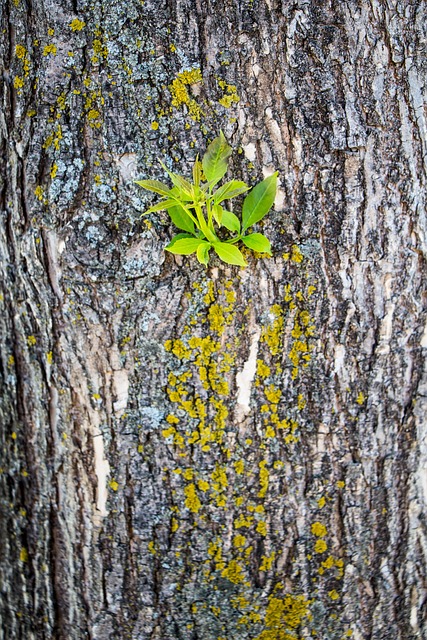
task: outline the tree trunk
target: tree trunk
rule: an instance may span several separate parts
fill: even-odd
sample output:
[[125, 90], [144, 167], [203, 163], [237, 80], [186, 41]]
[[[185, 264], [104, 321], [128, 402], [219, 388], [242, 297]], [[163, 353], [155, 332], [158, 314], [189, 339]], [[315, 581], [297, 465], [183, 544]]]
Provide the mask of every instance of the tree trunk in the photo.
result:
[[[120, 640], [290, 640], [298, 638], [419, 640], [426, 637], [427, 560], [426, 307], [426, 2], [422, 0], [223, 0], [144, 0], [4, 0], [1, 9], [2, 114], [0, 359], [1, 391], [1, 639]], [[165, 179], [158, 159], [183, 175], [221, 129], [235, 150], [228, 175], [253, 183], [277, 169], [281, 180], [274, 211], [258, 227], [272, 240], [273, 258], [251, 254], [245, 270], [213, 260], [207, 270], [191, 256], [175, 257], [163, 250], [174, 229], [163, 212], [139, 217], [154, 199], [133, 183], [136, 178]]]

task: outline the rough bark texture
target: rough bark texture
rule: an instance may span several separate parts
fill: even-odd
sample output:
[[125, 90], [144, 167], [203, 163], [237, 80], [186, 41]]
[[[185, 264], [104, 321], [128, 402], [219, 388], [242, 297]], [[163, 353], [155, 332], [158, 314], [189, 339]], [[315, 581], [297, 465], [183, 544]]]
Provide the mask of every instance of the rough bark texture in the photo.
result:
[[[427, 497], [425, 249], [427, 12], [425, 0], [169, 0], [104, 0], [4, 0], [1, 5], [1, 312], [0, 316], [1, 446], [1, 639], [116, 640], [288, 640], [295, 638], [416, 640], [426, 637], [426, 510]], [[163, 247], [173, 231], [163, 213], [140, 219], [151, 198], [132, 183], [135, 178], [163, 176], [157, 158], [184, 173], [221, 127], [235, 149], [230, 174], [254, 181], [278, 168], [281, 182], [275, 209], [263, 225], [274, 246], [273, 258], [251, 257], [245, 270], [214, 263], [207, 271], [193, 259], [164, 255]]]

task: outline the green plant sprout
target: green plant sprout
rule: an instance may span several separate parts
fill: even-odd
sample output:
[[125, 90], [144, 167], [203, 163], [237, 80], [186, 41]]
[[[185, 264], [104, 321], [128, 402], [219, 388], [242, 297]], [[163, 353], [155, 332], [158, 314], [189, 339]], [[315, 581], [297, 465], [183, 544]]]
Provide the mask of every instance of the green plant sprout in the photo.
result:
[[161, 196], [163, 200], [146, 210], [143, 215], [159, 211], [166, 210], [175, 226], [182, 231], [173, 237], [165, 249], [173, 254], [188, 255], [195, 253], [199, 262], [208, 266], [210, 249], [213, 249], [220, 259], [227, 264], [242, 266], [248, 266], [243, 255], [236, 245], [240, 242], [251, 250], [271, 255], [271, 246], [269, 241], [262, 233], [246, 233], [253, 225], [263, 219], [273, 205], [277, 187], [277, 172], [255, 185], [244, 199], [241, 214], [241, 220], [232, 212], [223, 207], [224, 202], [249, 191], [250, 187], [244, 181], [230, 180], [215, 189], [227, 171], [229, 158], [232, 150], [221, 131], [208, 147], [201, 161], [196, 157], [192, 173], [193, 183], [170, 171], [161, 163], [173, 183], [172, 189], [158, 180], [147, 180], [135, 181], [138, 185]]

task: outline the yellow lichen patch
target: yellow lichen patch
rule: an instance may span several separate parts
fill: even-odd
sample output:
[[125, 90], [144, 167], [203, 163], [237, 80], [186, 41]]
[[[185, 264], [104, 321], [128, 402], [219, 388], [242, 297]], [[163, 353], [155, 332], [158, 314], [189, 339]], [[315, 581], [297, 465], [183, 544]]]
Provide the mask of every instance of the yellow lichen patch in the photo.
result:
[[304, 409], [306, 405], [306, 401], [303, 395], [301, 394], [298, 395], [297, 403], [297, 407], [300, 411]]
[[210, 485], [209, 484], [206, 480], [200, 479], [199, 478], [197, 485], [200, 491], [205, 492], [209, 489]]
[[297, 245], [293, 244], [291, 248], [291, 252], [283, 254], [283, 259], [287, 261], [290, 259], [292, 261], [296, 263], [300, 263], [303, 261], [304, 257], [300, 249]]
[[269, 385], [269, 386], [265, 388], [264, 393], [267, 399], [272, 403], [276, 404], [278, 403], [280, 399], [282, 394], [281, 390], [276, 387], [272, 384]]
[[172, 97], [172, 105], [177, 108], [185, 105], [191, 118], [196, 121], [200, 120], [203, 113], [199, 105], [194, 98], [190, 97], [188, 87], [202, 82], [202, 75], [199, 67], [181, 72], [173, 81], [169, 87]]
[[156, 551], [155, 544], [153, 541], [150, 541], [147, 546], [148, 550], [152, 555], [156, 555]]
[[24, 86], [24, 82], [23, 78], [19, 77], [20, 76], [15, 76], [14, 81], [14, 85], [15, 89], [20, 89]]
[[224, 92], [223, 96], [219, 99], [219, 103], [226, 108], [230, 108], [234, 104], [239, 102], [240, 98], [237, 93], [237, 89], [235, 85], [228, 84], [224, 80], [218, 79], [218, 85]]
[[159, 123], [157, 121], [153, 121], [151, 124], [151, 129], [155, 131], [159, 128]]
[[267, 460], [262, 460], [259, 464], [259, 474], [260, 490], [258, 493], [258, 497], [265, 497], [268, 488], [269, 482], [269, 471], [265, 468], [267, 464]]
[[28, 562], [28, 560], [29, 558], [27, 549], [24, 547], [22, 547], [20, 553], [20, 561], [23, 562]]
[[318, 539], [315, 544], [314, 549], [315, 552], [320, 554], [325, 552], [326, 551], [328, 547], [326, 543], [323, 539]]
[[211, 475], [212, 482], [211, 485], [211, 490], [217, 506], [225, 506], [227, 501], [225, 493], [228, 486], [228, 481], [225, 467], [221, 466], [217, 464], [215, 469]]
[[62, 128], [60, 124], [58, 124], [55, 131], [51, 132], [50, 134], [45, 141], [42, 148], [47, 149], [53, 144], [55, 150], [59, 150], [60, 146], [60, 142], [63, 138], [62, 133]]
[[271, 569], [274, 560], [276, 555], [274, 551], [268, 556], [264, 555], [262, 557], [262, 562], [260, 566], [260, 571], [267, 571]]
[[242, 549], [245, 545], [247, 540], [245, 536], [239, 534], [233, 537], [233, 546], [238, 549]]
[[239, 583], [243, 582], [244, 578], [243, 569], [236, 560], [231, 560], [221, 573], [221, 576], [227, 579], [231, 582], [235, 584], [239, 584]]
[[117, 492], [119, 485], [115, 479], [112, 479], [109, 483], [110, 488], [115, 492]]
[[209, 322], [211, 331], [216, 332], [220, 336], [224, 333], [225, 322], [224, 313], [222, 307], [218, 304], [214, 304], [209, 308], [208, 317]]
[[52, 44], [49, 44], [45, 46], [43, 50], [43, 56], [46, 56], [51, 55], [55, 56], [57, 52], [57, 48], [56, 45]]
[[22, 45], [19, 44], [15, 46], [15, 54], [17, 58], [22, 59], [25, 57], [26, 53], [26, 48]]
[[100, 116], [101, 116], [100, 112], [96, 109], [92, 108], [87, 113], [87, 117], [89, 124], [92, 128], [99, 128], [101, 127]]
[[366, 399], [366, 398], [363, 393], [364, 392], [359, 392], [359, 393], [356, 399], [357, 404], [362, 405], [365, 403]]
[[165, 439], [172, 438], [173, 444], [179, 448], [184, 450], [185, 444], [184, 439], [182, 435], [177, 432], [176, 428], [172, 425], [167, 429], [163, 429], [162, 431], [162, 435]]
[[230, 602], [233, 608], [236, 609], [242, 610], [246, 608], [251, 604], [249, 600], [247, 600], [244, 596], [240, 595], [238, 595], [231, 598]]
[[318, 570], [319, 575], [323, 575], [326, 570], [335, 569], [336, 573], [335, 577], [338, 579], [342, 578], [344, 574], [344, 563], [343, 559], [339, 558], [329, 555], [327, 559], [321, 563], [321, 565]]
[[[91, 58], [92, 64], [97, 64], [101, 58], [107, 59], [108, 55], [108, 49], [98, 37], [94, 39], [92, 43], [92, 47], [94, 54]], [[101, 36], [101, 34], [98, 30], [98, 36]]]
[[87, 24], [83, 21], [78, 19], [78, 18], [74, 18], [76, 19], [73, 19], [69, 26], [73, 32], [81, 31], [86, 25]]
[[297, 640], [292, 632], [300, 626], [309, 614], [309, 604], [311, 603], [302, 596], [287, 595], [283, 598], [276, 597], [274, 594], [270, 596], [265, 616], [264, 623], [266, 629], [254, 640]]
[[311, 358], [310, 353], [311, 349], [307, 341], [303, 340], [296, 340], [293, 344], [288, 356], [294, 366], [292, 373], [292, 380], [297, 378], [299, 369], [298, 368], [300, 364], [307, 366]]
[[270, 376], [271, 374], [271, 370], [269, 366], [265, 364], [265, 362], [261, 359], [257, 359], [257, 368], [256, 373], [258, 377], [263, 379]]
[[327, 532], [326, 526], [319, 522], [316, 522], [311, 525], [311, 533], [317, 537], [322, 537], [326, 536]]
[[37, 341], [35, 337], [36, 336], [31, 335], [27, 337], [27, 343], [30, 347], [35, 345]]
[[234, 526], [236, 529], [244, 527], [249, 528], [252, 524], [254, 519], [253, 516], [249, 516], [245, 517], [243, 514], [240, 514], [237, 519], [234, 520]]
[[261, 342], [265, 342], [267, 344], [272, 355], [277, 355], [280, 350], [282, 339], [284, 321], [282, 308], [278, 304], [271, 306], [270, 315], [274, 318], [268, 326], [264, 327], [260, 338]]
[[185, 487], [184, 492], [186, 497], [185, 504], [186, 508], [190, 510], [191, 512], [196, 513], [201, 509], [201, 504], [200, 500], [197, 495], [196, 488], [193, 482]]
[[237, 474], [239, 475], [243, 474], [244, 470], [245, 464], [243, 460], [239, 460], [234, 462], [234, 467]]
[[339, 598], [339, 594], [336, 590], [332, 590], [328, 592], [329, 597], [333, 600], [337, 600]]

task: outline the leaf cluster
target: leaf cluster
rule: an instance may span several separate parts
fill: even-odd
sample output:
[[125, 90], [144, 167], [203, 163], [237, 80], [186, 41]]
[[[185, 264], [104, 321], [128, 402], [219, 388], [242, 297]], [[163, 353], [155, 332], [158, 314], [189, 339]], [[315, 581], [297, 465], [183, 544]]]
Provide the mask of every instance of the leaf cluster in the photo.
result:
[[[156, 180], [143, 180], [135, 182], [140, 186], [161, 196], [161, 200], [147, 210], [144, 214], [166, 210], [174, 224], [181, 232], [174, 236], [165, 249], [175, 254], [186, 255], [195, 253], [199, 262], [205, 265], [209, 263], [209, 252], [213, 249], [220, 259], [226, 263], [243, 267], [247, 265], [243, 255], [236, 245], [240, 242], [253, 251], [271, 254], [271, 246], [269, 241], [262, 233], [248, 233], [249, 229], [256, 223], [263, 219], [272, 207], [277, 189], [277, 172], [257, 184], [251, 189], [245, 182], [238, 180], [231, 180], [219, 185], [227, 171], [229, 158], [232, 150], [221, 131], [208, 147], [201, 161], [197, 157], [193, 166], [191, 181], [169, 170], [161, 163], [163, 168], [171, 179], [172, 187]], [[225, 207], [225, 202], [249, 191], [242, 204], [241, 219]]]

